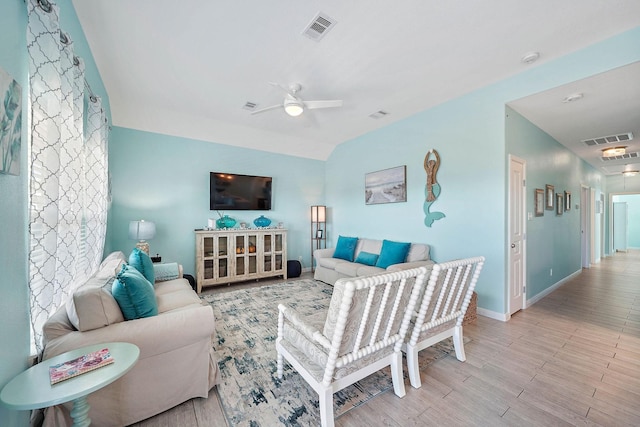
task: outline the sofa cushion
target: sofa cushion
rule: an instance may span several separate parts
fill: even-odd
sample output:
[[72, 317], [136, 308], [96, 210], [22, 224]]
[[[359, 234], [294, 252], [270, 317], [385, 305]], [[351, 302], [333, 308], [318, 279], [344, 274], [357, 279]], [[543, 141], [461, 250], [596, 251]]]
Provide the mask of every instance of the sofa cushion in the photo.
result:
[[335, 271], [342, 274], [350, 277], [354, 277], [357, 276], [357, 269], [363, 265], [353, 262], [341, 262], [343, 263], [338, 263], [335, 267]]
[[126, 320], [131, 320], [139, 318], [154, 316], [158, 314], [158, 306], [152, 284], [135, 268], [128, 265], [124, 265], [120, 273], [117, 275], [112, 287], [112, 293], [119, 305], [123, 315]]
[[387, 240], [383, 240], [381, 252], [375, 266], [386, 269], [389, 266], [394, 264], [403, 263], [405, 260], [411, 244], [410, 243], [396, 242]]
[[106, 278], [95, 276], [90, 279], [76, 290], [68, 301], [65, 308], [70, 322], [78, 331], [87, 331], [104, 327], [116, 323], [124, 321], [123, 315], [118, 304], [111, 293], [112, 284], [115, 279], [113, 275]]
[[157, 299], [161, 295], [165, 294], [174, 293], [173, 292], [186, 290], [193, 291], [187, 279], [180, 278], [167, 281], [157, 282], [154, 287], [154, 291]]
[[355, 262], [358, 263], [370, 266], [375, 266], [376, 263], [378, 258], [378, 254], [371, 253], [369, 252], [361, 251], [357, 256]]
[[158, 308], [158, 313], [163, 313], [194, 304], [202, 304], [202, 301], [189, 285], [187, 289], [178, 290], [174, 292], [166, 293], [157, 296]]
[[335, 269], [338, 264], [347, 263], [349, 262], [341, 259], [330, 257], [332, 258], [320, 258], [316, 259], [317, 265], [326, 268], [333, 270]]
[[360, 238], [358, 242], [356, 249], [356, 256], [361, 252], [367, 252], [377, 254], [379, 255], [381, 250], [382, 242], [381, 240], [377, 240], [364, 238]]
[[370, 276], [373, 275], [380, 274], [385, 272], [385, 269], [384, 269], [374, 266], [358, 265], [356, 277]]
[[109, 254], [102, 262], [97, 271], [94, 275], [94, 277], [104, 278], [113, 277], [121, 270], [121, 266], [126, 262], [126, 258], [124, 253], [120, 251], [116, 251]]
[[137, 248], [134, 248], [131, 253], [128, 260], [129, 264], [136, 269], [153, 285], [155, 284], [155, 278], [154, 267], [153, 263], [148, 255], [144, 252]]
[[406, 257], [406, 262], [424, 261], [429, 259], [429, 246], [425, 244], [412, 243], [408, 253]]
[[352, 262], [354, 259], [354, 255], [358, 239], [357, 237], [351, 237], [339, 236], [335, 251], [333, 255], [334, 258], [344, 259], [344, 260]]

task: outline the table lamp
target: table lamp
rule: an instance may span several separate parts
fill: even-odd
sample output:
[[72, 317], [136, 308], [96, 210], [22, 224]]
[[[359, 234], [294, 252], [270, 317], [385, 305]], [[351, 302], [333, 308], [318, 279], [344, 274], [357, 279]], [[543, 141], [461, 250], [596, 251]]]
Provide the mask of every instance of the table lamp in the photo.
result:
[[155, 223], [148, 221], [140, 220], [138, 221], [130, 221], [129, 228], [129, 238], [134, 240], [138, 240], [136, 247], [149, 255], [149, 244], [145, 241], [151, 239], [155, 236], [156, 230]]

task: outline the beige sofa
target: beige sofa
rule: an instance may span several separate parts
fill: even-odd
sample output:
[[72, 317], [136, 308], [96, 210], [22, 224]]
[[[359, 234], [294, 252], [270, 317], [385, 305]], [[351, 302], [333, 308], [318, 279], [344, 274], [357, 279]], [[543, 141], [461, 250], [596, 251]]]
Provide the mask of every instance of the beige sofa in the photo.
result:
[[[429, 246], [425, 244], [411, 243], [410, 247], [404, 262], [391, 265], [385, 268], [376, 267], [333, 257], [335, 248], [320, 249], [314, 250], [314, 257], [316, 264], [314, 278], [329, 284], [334, 285], [337, 280], [341, 278], [345, 278], [367, 276], [381, 273], [386, 271], [390, 272], [397, 271], [424, 266], [430, 266], [435, 263], [429, 259]], [[358, 258], [359, 254], [363, 252], [375, 254], [380, 254], [382, 249], [383, 241], [363, 238], [359, 238], [355, 249], [354, 260]]]
[[[207, 397], [217, 378], [217, 362], [212, 346], [215, 325], [212, 307], [203, 303], [180, 272], [177, 279], [156, 282], [154, 288], [159, 314], [155, 316], [125, 321], [121, 311], [110, 291], [116, 270], [123, 261], [124, 255], [117, 253], [109, 256], [95, 275], [73, 293], [73, 298], [47, 321], [43, 328], [45, 346], [42, 359], [47, 359], [65, 352], [88, 345], [116, 341], [134, 343], [140, 350], [139, 360], [131, 371], [118, 380], [88, 396], [90, 407], [89, 416], [95, 426], [126, 426], [158, 414], [194, 397]], [[71, 403], [46, 408], [44, 426], [63, 426], [72, 424], [69, 414]]]

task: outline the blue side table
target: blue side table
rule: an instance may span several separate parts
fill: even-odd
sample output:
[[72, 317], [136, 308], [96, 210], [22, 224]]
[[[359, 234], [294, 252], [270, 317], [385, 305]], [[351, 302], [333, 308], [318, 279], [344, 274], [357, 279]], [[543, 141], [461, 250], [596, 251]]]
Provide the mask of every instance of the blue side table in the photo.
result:
[[[139, 358], [140, 350], [136, 345], [122, 342], [113, 342], [88, 346], [59, 355], [41, 362], [18, 375], [5, 385], [0, 394], [0, 401], [10, 409], [21, 410], [29, 410], [42, 408], [73, 401], [73, 407], [71, 414], [74, 421], [73, 426], [84, 427], [89, 426], [91, 421], [88, 416], [89, 408], [87, 397], [90, 393], [108, 385], [124, 375], [133, 367]], [[115, 362], [110, 364], [53, 385], [50, 384], [49, 371], [50, 366], [65, 362], [104, 348], [108, 349]]]

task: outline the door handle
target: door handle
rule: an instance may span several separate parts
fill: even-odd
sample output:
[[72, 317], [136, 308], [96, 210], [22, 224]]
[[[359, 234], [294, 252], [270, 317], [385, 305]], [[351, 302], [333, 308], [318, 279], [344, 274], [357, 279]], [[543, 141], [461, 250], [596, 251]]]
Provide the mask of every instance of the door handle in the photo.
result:
[[515, 248], [516, 247], [515, 243], [512, 243], [511, 246], [511, 248]]

